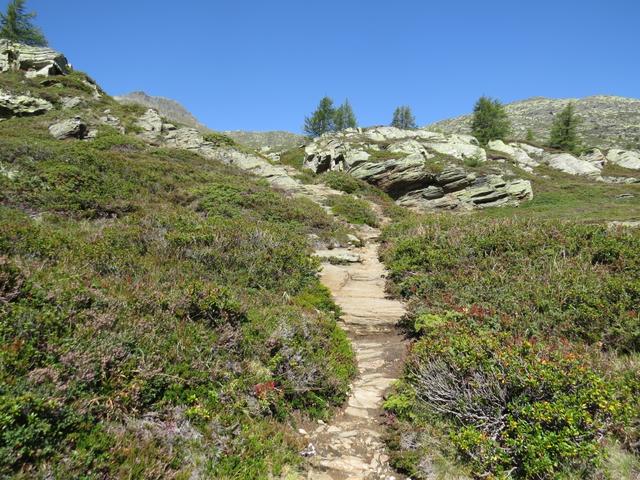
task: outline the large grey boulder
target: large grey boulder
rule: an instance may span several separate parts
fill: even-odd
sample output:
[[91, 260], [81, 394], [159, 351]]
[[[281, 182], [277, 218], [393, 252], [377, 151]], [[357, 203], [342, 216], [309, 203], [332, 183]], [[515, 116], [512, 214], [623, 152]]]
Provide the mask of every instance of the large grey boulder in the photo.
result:
[[49, 101], [39, 98], [27, 95], [13, 94], [10, 92], [0, 89], [0, 118], [9, 118], [17, 116], [25, 116], [42, 114], [54, 108]]
[[149, 109], [137, 120], [136, 124], [142, 129], [144, 133], [151, 134], [158, 134], [158, 135], [162, 132], [162, 128], [163, 122], [161, 117], [157, 111], [153, 109]]
[[640, 170], [640, 152], [632, 150], [628, 151], [623, 150], [619, 149], [611, 149], [607, 154], [606, 158], [610, 162], [621, 167], [634, 170]]
[[60, 140], [71, 138], [75, 138], [82, 139], [87, 137], [89, 130], [87, 124], [79, 117], [75, 117], [70, 119], [64, 120], [53, 124], [49, 127], [49, 131], [52, 136], [57, 139]]
[[356, 178], [363, 180], [378, 187], [393, 197], [397, 198], [414, 189], [419, 188], [430, 182], [435, 182], [435, 175], [426, 169], [424, 158], [418, 154], [413, 154], [400, 159], [392, 159], [381, 162], [363, 162], [350, 169], [349, 173]]
[[545, 155], [544, 160], [551, 168], [558, 170], [571, 175], [596, 176], [600, 174], [601, 168], [588, 161], [579, 159], [572, 155], [567, 153], [561, 153], [557, 154], [549, 154]]
[[538, 158], [544, 153], [544, 149], [536, 149], [536, 147], [526, 148], [522, 144], [514, 143], [506, 144], [500, 140], [488, 142], [488, 148], [494, 151], [505, 155], [511, 159], [516, 165], [526, 171], [530, 172], [541, 163]]
[[71, 68], [66, 58], [60, 53], [49, 48], [29, 46], [3, 39], [0, 42], [0, 71], [4, 72], [12, 70], [26, 72], [28, 77], [39, 76], [64, 75], [70, 72]]
[[592, 150], [584, 153], [580, 157], [580, 159], [588, 162], [594, 165], [601, 170], [605, 166], [606, 162], [606, 157], [603, 152], [599, 149], [596, 148]]

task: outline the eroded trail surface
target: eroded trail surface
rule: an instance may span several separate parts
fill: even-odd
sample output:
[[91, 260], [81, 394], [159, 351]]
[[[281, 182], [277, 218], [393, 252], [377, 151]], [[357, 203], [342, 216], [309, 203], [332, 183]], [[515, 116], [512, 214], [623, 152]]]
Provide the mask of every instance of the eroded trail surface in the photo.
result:
[[360, 262], [343, 265], [325, 264], [321, 274], [322, 283], [330, 289], [337, 303], [343, 310], [342, 326], [348, 332], [357, 355], [359, 374], [353, 385], [346, 408], [334, 417], [329, 425], [321, 425], [309, 434], [309, 439], [315, 448], [316, 453], [311, 459], [312, 467], [307, 478], [311, 480], [331, 480], [362, 479], [389, 480], [402, 478], [389, 467], [385, 446], [382, 439], [384, 428], [381, 424], [383, 395], [400, 373], [405, 351], [403, 339], [396, 331], [395, 325], [405, 311], [402, 303], [387, 298], [385, 291], [385, 267], [378, 259], [378, 230], [371, 229], [364, 232], [365, 246], [347, 251], [360, 257]]

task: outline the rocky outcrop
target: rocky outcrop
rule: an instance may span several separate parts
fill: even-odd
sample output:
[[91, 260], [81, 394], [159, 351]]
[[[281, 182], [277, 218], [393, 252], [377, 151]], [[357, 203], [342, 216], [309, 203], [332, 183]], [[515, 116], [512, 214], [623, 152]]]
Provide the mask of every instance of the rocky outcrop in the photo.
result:
[[30, 46], [2, 39], [0, 42], [0, 71], [4, 72], [12, 70], [25, 72], [28, 77], [42, 76], [63, 75], [69, 73], [71, 68], [66, 58], [60, 53], [48, 48]]
[[[157, 136], [165, 146], [193, 151], [207, 158], [213, 159], [229, 165], [232, 165], [266, 179], [272, 186], [291, 192], [296, 192], [302, 188], [301, 184], [290, 176], [284, 167], [270, 164], [267, 160], [257, 155], [243, 152], [231, 147], [222, 147], [205, 139], [202, 133], [196, 129], [190, 128], [178, 128], [168, 129], [164, 128], [165, 124], [160, 126], [161, 135]], [[154, 128], [158, 126], [154, 123]]]
[[[509, 204], [514, 205], [531, 198], [533, 194], [530, 181], [516, 179], [505, 179], [507, 172], [494, 166], [481, 173], [467, 168], [483, 166], [487, 161], [487, 152], [480, 146], [475, 138], [467, 135], [446, 135], [426, 130], [402, 130], [390, 127], [377, 127], [363, 130], [350, 129], [318, 138], [305, 148], [305, 166], [318, 173], [329, 170], [342, 170], [385, 191], [400, 204], [420, 210], [464, 210]], [[537, 165], [522, 148], [501, 144], [495, 148], [502, 148], [522, 161]]]
[[49, 127], [49, 131], [52, 136], [57, 139], [60, 140], [72, 138], [82, 139], [88, 137], [89, 130], [87, 124], [79, 117], [75, 117], [73, 118], [54, 123]]
[[103, 115], [99, 118], [100, 124], [111, 127], [115, 129], [119, 132], [123, 134], [125, 133], [125, 129], [121, 122], [119, 118], [113, 115], [110, 109], [105, 109]]
[[606, 157], [607, 161], [611, 163], [619, 166], [625, 168], [633, 170], [640, 170], [640, 151], [626, 151], [618, 149], [612, 149], [608, 151]]
[[[556, 99], [537, 97], [505, 105], [506, 111], [512, 123], [514, 137], [524, 139], [530, 129], [537, 141], [544, 142], [549, 138], [550, 128], [554, 118], [569, 102], [574, 102], [576, 112], [582, 120], [577, 130], [586, 145], [603, 148], [626, 147], [631, 144], [640, 148], [640, 99], [601, 95], [577, 99]], [[430, 128], [447, 133], [471, 133], [471, 114], [435, 123]]]
[[46, 100], [28, 95], [16, 94], [0, 89], [0, 119], [4, 119], [19, 116], [28, 116], [41, 114], [53, 109], [53, 104]]
[[136, 125], [141, 128], [142, 134], [148, 139], [154, 139], [160, 135], [162, 131], [163, 120], [157, 111], [153, 109], [148, 109], [143, 116], [142, 116], [137, 120]]
[[553, 154], [545, 154], [544, 158], [544, 162], [552, 168], [571, 175], [599, 175], [602, 167], [599, 168], [598, 166], [588, 161], [580, 159], [568, 153], [555, 153]]

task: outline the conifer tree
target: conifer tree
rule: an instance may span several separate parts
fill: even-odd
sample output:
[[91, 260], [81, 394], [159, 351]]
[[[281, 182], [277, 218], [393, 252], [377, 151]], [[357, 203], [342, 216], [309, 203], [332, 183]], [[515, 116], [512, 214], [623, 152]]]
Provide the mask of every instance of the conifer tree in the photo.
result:
[[348, 98], [335, 112], [334, 127], [336, 131], [340, 131], [349, 128], [357, 128], [357, 121], [354, 113], [349, 101], [348, 102]]
[[5, 13], [0, 13], [0, 38], [17, 42], [32, 46], [47, 46], [47, 41], [40, 29], [32, 24], [31, 20], [36, 17], [36, 13], [27, 13], [25, 5], [26, 0], [11, 0], [8, 5]]
[[526, 134], [525, 140], [528, 142], [534, 142], [535, 140], [535, 136], [533, 130], [530, 128], [528, 128]]
[[483, 146], [494, 140], [505, 140], [511, 130], [511, 125], [503, 105], [498, 100], [483, 96], [475, 104], [472, 121], [472, 133]]
[[401, 106], [396, 108], [394, 112], [392, 121], [390, 126], [402, 129], [413, 129], [417, 128], [416, 122], [411, 110], [410, 106]]
[[305, 133], [312, 137], [316, 137], [328, 132], [335, 130], [335, 123], [336, 111], [333, 106], [333, 100], [328, 97], [321, 98], [321, 100], [317, 108], [310, 117], [305, 117], [304, 129]]
[[578, 136], [577, 129], [581, 119], [575, 113], [575, 109], [573, 103], [569, 103], [556, 117], [553, 122], [551, 129], [549, 146], [573, 153], [578, 154], [580, 150], [580, 140]]

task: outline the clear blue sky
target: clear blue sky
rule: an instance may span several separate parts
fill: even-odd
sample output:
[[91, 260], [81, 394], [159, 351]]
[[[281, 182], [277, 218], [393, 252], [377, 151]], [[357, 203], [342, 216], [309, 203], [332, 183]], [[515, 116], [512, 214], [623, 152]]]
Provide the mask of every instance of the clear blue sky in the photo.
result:
[[313, 110], [321, 96], [328, 95], [339, 102], [348, 96], [362, 125], [387, 124], [396, 105], [411, 105], [420, 125], [468, 112], [479, 95], [486, 94], [508, 102], [534, 96], [575, 97], [606, 93], [640, 98], [640, 0], [466, 0], [396, 0], [392, 2], [375, 0], [274, 1], [159, 0], [29, 0], [28, 6], [39, 13], [38, 21], [53, 47], [65, 53], [76, 68], [88, 72], [112, 95], [136, 90], [177, 99], [212, 129], [279, 130], [300, 131], [304, 116]]

